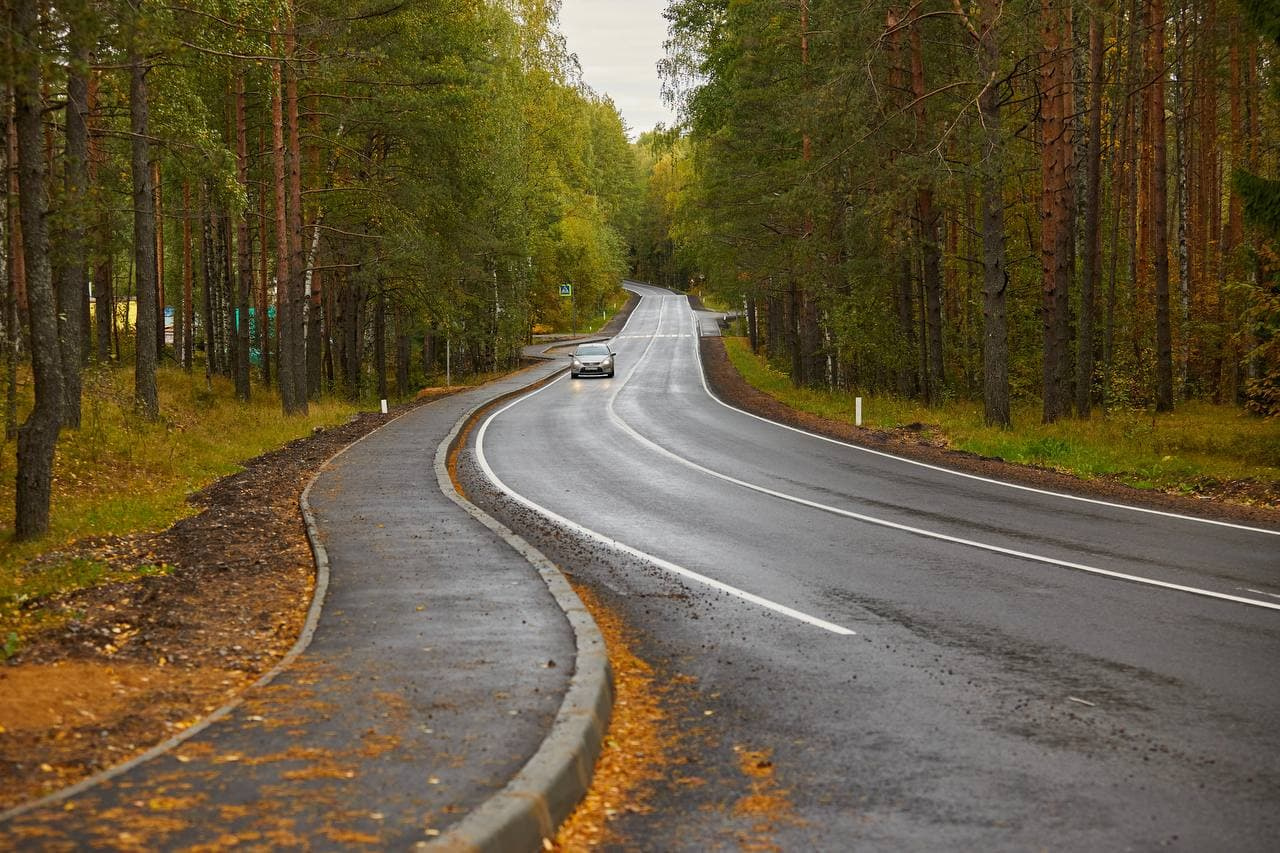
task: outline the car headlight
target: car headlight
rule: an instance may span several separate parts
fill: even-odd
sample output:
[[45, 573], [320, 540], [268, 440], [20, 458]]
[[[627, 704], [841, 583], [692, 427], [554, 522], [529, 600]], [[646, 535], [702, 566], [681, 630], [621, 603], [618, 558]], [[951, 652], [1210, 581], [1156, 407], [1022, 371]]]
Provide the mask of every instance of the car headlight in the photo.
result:
[[572, 360], [572, 366], [579, 369], [582, 365], [581, 361], [577, 358], [575, 356]]
[[612, 367], [613, 363], [613, 358], [614, 357], [610, 356], [605, 358], [602, 362], [602, 366], [607, 367]]

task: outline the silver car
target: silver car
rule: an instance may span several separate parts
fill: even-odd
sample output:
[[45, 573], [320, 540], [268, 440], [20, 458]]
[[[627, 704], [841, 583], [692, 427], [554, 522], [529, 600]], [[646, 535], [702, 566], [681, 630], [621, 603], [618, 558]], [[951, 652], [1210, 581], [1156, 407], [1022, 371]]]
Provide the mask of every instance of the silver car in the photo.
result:
[[607, 343], [583, 343], [576, 348], [571, 357], [571, 377], [575, 379], [585, 375], [598, 375], [613, 377], [615, 372], [614, 361], [616, 355]]

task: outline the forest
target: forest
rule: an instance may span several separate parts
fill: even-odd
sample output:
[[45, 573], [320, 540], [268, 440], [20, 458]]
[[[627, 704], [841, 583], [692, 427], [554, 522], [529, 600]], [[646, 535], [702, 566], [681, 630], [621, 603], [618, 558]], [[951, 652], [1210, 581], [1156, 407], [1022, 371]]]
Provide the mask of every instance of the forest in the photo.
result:
[[1270, 417], [1280, 412], [1280, 138], [1279, 9], [1273, 0], [920, 0], [912, 4], [882, 0], [670, 0], [662, 85], [680, 120], [627, 141], [630, 131], [611, 99], [592, 90], [557, 29], [558, 0], [178, 0], [10, 0], [2, 79], [6, 119], [0, 353], [6, 438], [17, 444], [16, 539], [37, 538], [48, 526], [52, 464], [60, 431], [80, 428], [84, 378], [96, 370], [132, 370], [132, 405], [143, 418], [163, 421], [157, 369], [226, 378], [240, 398], [277, 394], [284, 413], [304, 413], [316, 399], [405, 396], [444, 373], [508, 370], [536, 328], [568, 327], [571, 309], [598, 314], [623, 275], [714, 296], [737, 313], [752, 349], [786, 371], [795, 386], [892, 394], [930, 404], [981, 399], [987, 424], [1010, 426], [1010, 401], [1039, 401], [1044, 423], [1201, 399]]
[[1280, 413], [1280, 164], [1278, 154], [1280, 6], [1272, 0], [923, 0], [915, 2], [804, 0], [671, 0], [663, 87], [680, 112], [683, 132], [645, 137], [649, 182], [637, 237], [637, 275], [661, 284], [703, 286], [742, 314], [750, 344], [802, 386], [890, 393], [935, 404], [954, 398], [981, 400], [988, 425], [1010, 425], [1010, 400], [1041, 400], [1044, 423], [1130, 406], [1168, 412], [1189, 398], [1243, 406], [1263, 417]]
[[0, 320], [7, 438], [17, 440], [16, 539], [37, 538], [48, 526], [51, 467], [60, 430], [79, 428], [86, 372], [132, 368], [133, 404], [145, 419], [162, 419], [156, 368], [231, 378], [241, 400], [268, 388], [287, 413], [303, 413], [321, 395], [402, 397], [438, 373], [508, 369], [537, 323], [552, 326], [569, 315], [557, 285], [571, 282], [578, 309], [600, 308], [626, 271], [626, 239], [640, 202], [639, 172], [622, 118], [610, 100], [590, 90], [557, 30], [555, 0], [177, 0], [9, 0], [4, 70], [6, 193], [0, 256], [5, 284]]

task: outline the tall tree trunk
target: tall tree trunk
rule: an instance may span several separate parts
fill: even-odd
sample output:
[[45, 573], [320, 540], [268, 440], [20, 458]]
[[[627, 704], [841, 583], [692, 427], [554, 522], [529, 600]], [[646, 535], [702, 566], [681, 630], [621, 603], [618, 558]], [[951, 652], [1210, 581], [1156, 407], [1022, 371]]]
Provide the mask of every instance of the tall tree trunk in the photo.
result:
[[184, 183], [183, 187], [182, 254], [183, 276], [183, 295], [181, 317], [175, 319], [175, 328], [182, 327], [182, 343], [180, 349], [175, 339], [175, 349], [183, 369], [188, 372], [192, 370], [194, 350], [194, 321], [193, 250], [191, 226], [192, 213], [189, 183]]
[[[260, 358], [260, 379], [264, 387], [270, 387], [272, 374], [271, 367], [272, 348], [271, 343], [271, 324], [268, 288], [268, 252], [267, 227], [268, 219], [266, 190], [262, 187], [259, 191], [259, 279], [257, 286], [258, 343]], [[265, 150], [265, 134], [260, 131], [259, 150]]]
[[165, 328], [166, 330], [165, 311], [166, 306], [164, 276], [165, 272], [164, 253], [164, 224], [162, 179], [159, 161], [152, 161], [152, 178], [155, 197], [155, 218], [156, 298], [156, 315], [157, 319], [155, 331], [156, 350], [158, 358], [164, 356], [166, 340]]
[[206, 384], [211, 386], [212, 376], [217, 367], [217, 338], [216, 283], [217, 279], [216, 264], [217, 254], [215, 250], [208, 194], [202, 187], [199, 219], [201, 227], [201, 276], [203, 288], [203, 322], [205, 349], [205, 370]]
[[397, 306], [394, 313], [395, 360], [396, 393], [399, 398], [407, 397], [410, 393], [410, 344], [407, 321], [403, 307]]
[[[94, 265], [92, 285], [95, 333], [95, 359], [101, 364], [109, 363], [111, 357], [112, 319], [113, 314], [112, 259], [112, 220], [110, 212], [105, 206], [100, 206], [95, 227], [95, 249], [96, 261]], [[105, 159], [101, 144], [101, 134], [93, 120], [98, 85], [96, 75], [90, 78], [88, 98], [90, 107], [89, 121], [93, 123], [89, 134], [88, 164], [90, 185], [95, 184]]]
[[298, 398], [300, 391], [295, 385], [296, 370], [293, 360], [295, 352], [293, 341], [294, 331], [292, 315], [293, 306], [290, 296], [290, 247], [288, 221], [286, 210], [286, 150], [284, 134], [284, 92], [282, 63], [277, 62], [272, 64], [272, 123], [275, 209], [276, 291], [276, 308], [278, 371], [277, 375], [284, 414], [292, 414], [298, 411]]
[[[921, 276], [924, 300], [925, 362], [925, 398], [929, 405], [940, 403], [944, 381], [942, 339], [942, 283], [939, 226], [941, 216], [934, 204], [933, 190], [928, 180], [921, 182], [917, 189], [916, 207], [923, 263]], [[911, 6], [909, 38], [911, 57], [911, 81], [917, 138], [928, 139], [925, 103], [927, 97], [921, 32], [918, 20], [919, 4]]]
[[[236, 327], [237, 345], [237, 360], [235, 373], [236, 393], [239, 399], [249, 401], [251, 392], [250, 363], [249, 306], [253, 275], [251, 233], [249, 221], [250, 211], [247, 204], [237, 221], [238, 282]], [[249, 189], [249, 164], [248, 160], [245, 86], [243, 76], [238, 74], [236, 82], [235, 107], [235, 125], [238, 180], [248, 199]]]
[[1077, 357], [1076, 410], [1081, 418], [1088, 419], [1091, 413], [1094, 366], [1094, 330], [1096, 291], [1101, 275], [1101, 177], [1103, 61], [1104, 57], [1104, 25], [1099, 12], [1090, 12], [1089, 37], [1089, 123], [1087, 143], [1084, 230], [1084, 268], [1081, 280], [1081, 301]]
[[1009, 276], [1006, 265], [1003, 184], [1004, 143], [1001, 127], [1001, 107], [998, 88], [1000, 80], [1000, 59], [997, 27], [1003, 3], [984, 4], [980, 28], [976, 33], [979, 71], [985, 86], [978, 98], [978, 105], [986, 135], [986, 148], [983, 166], [983, 222], [982, 226], [984, 271], [983, 292], [984, 335], [983, 356], [984, 420], [989, 425], [1011, 427], [1009, 396], [1009, 356], [1006, 299]]
[[[306, 304], [305, 285], [307, 275], [303, 228], [303, 215], [301, 195], [301, 156], [297, 74], [294, 68], [286, 67], [286, 93], [288, 136], [288, 182], [289, 200], [286, 208], [288, 220], [288, 241], [291, 254], [288, 287], [290, 305], [291, 341], [290, 365], [293, 372], [294, 404], [292, 413], [307, 414]], [[286, 57], [291, 62], [295, 55], [296, 39], [291, 16], [290, 23], [285, 35]]]
[[1056, 268], [1055, 354], [1058, 360], [1055, 371], [1059, 384], [1058, 395], [1064, 415], [1070, 415], [1073, 404], [1071, 358], [1071, 312], [1070, 293], [1075, 280], [1077, 215], [1076, 186], [1077, 181], [1075, 131], [1076, 120], [1075, 97], [1075, 41], [1073, 19], [1073, 6], [1071, 0], [1064, 0], [1061, 12], [1062, 39], [1059, 54], [1060, 105], [1058, 114], [1062, 121], [1062, 134], [1058, 142], [1063, 172], [1060, 198], [1058, 204], [1059, 227], [1055, 232], [1057, 243], [1055, 251]]
[[68, 70], [64, 178], [65, 185], [66, 229], [63, 236], [61, 274], [58, 284], [58, 320], [63, 382], [63, 425], [77, 429], [81, 426], [83, 315], [82, 304], [88, 289], [88, 258], [86, 234], [86, 219], [88, 195], [88, 80], [92, 35], [87, 33], [86, 10], [73, 3], [69, 39], [73, 53]]
[[[1188, 127], [1191, 120], [1191, 111], [1185, 79], [1188, 69], [1185, 40], [1185, 26], [1186, 8], [1183, 4], [1179, 9], [1174, 42], [1177, 47], [1174, 90], [1175, 140], [1176, 238], [1179, 266], [1179, 284], [1182, 330], [1178, 366], [1179, 381], [1183, 394], [1189, 396], [1191, 387], [1189, 380], [1190, 352], [1189, 318], [1192, 271], [1189, 218], [1192, 207], [1191, 188], [1193, 181], [1190, 148], [1192, 135]], [[1207, 139], [1202, 139], [1201, 144], [1211, 151], [1215, 147], [1206, 143]], [[1200, 228], [1201, 236], [1207, 236], [1206, 229]]]
[[[914, 397], [919, 385], [915, 364], [916, 340], [915, 336], [913, 279], [909, 252], [904, 249], [890, 278], [894, 305], [898, 322], [898, 330], [904, 346], [900, 348], [896, 376], [896, 390], [901, 397]], [[888, 54], [890, 63], [888, 77], [889, 87], [896, 102], [911, 91], [906, 81], [904, 50], [902, 46], [902, 15], [897, 8], [892, 7], [887, 11], [886, 26], [889, 47]], [[904, 246], [910, 245], [910, 214], [904, 211], [895, 217], [899, 220], [895, 226]]]
[[239, 392], [241, 380], [238, 374], [241, 361], [239, 350], [240, 339], [237, 323], [238, 300], [237, 295], [237, 265], [235, 261], [230, 214], [224, 208], [218, 216], [219, 243], [222, 254], [221, 272], [221, 285], [224, 326], [223, 334], [224, 352], [223, 366], [225, 375], [232, 379], [234, 386]]
[[323, 277], [314, 267], [315, 251], [309, 255], [308, 272], [310, 295], [308, 299], [306, 367], [308, 396], [317, 399], [323, 391], [323, 342], [328, 333], [327, 327], [328, 319], [324, 309]]
[[381, 283], [375, 299], [373, 323], [374, 367], [376, 382], [376, 394], [379, 399], [386, 399], [388, 395], [386, 353], [386, 308], [385, 285]]
[[37, 0], [13, 0], [15, 122], [17, 135], [19, 202], [26, 273], [35, 402], [33, 410], [18, 431], [15, 515], [15, 539], [26, 540], [40, 536], [48, 529], [54, 452], [62, 421], [63, 394], [57, 311], [51, 274], [47, 225], [48, 202], [41, 137], [42, 113], [38, 10]]
[[1067, 204], [1068, 166], [1063, 159], [1065, 152], [1062, 142], [1066, 135], [1064, 90], [1070, 89], [1070, 79], [1063, 79], [1063, 6], [1069, 0], [1041, 0], [1042, 55], [1040, 75], [1041, 85], [1041, 160], [1042, 184], [1041, 217], [1043, 368], [1043, 422], [1052, 423], [1064, 414], [1063, 384], [1060, 327], [1061, 300], [1060, 296], [1067, 260], [1062, 253], [1070, 210]]
[[[156, 241], [155, 197], [152, 182], [149, 137], [149, 97], [145, 66], [138, 45], [130, 46], [130, 98], [135, 261], [137, 315], [136, 322], [135, 399], [141, 411], [148, 420], [157, 420], [159, 415], [156, 375], [157, 360], [156, 335], [157, 313]], [[141, 0], [130, 0], [135, 21], [140, 17]]]
[[1164, 67], [1165, 20], [1163, 0], [1151, 0], [1150, 8], [1151, 38], [1151, 92], [1150, 131], [1153, 165], [1151, 195], [1156, 333], [1156, 410], [1162, 412], [1173, 411], [1172, 350], [1171, 337], [1167, 217], [1167, 171], [1165, 101], [1166, 73]]

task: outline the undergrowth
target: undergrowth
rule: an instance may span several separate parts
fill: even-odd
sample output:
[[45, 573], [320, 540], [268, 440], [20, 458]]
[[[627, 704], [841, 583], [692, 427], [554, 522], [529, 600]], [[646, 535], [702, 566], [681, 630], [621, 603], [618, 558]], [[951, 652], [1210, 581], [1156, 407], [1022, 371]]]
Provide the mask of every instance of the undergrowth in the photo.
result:
[[[311, 403], [306, 417], [284, 417], [278, 396], [255, 385], [250, 403], [237, 402], [230, 381], [216, 376], [207, 387], [205, 376], [166, 366], [157, 372], [162, 417], [153, 423], [140, 416], [132, 401], [132, 369], [92, 368], [85, 372], [82, 425], [79, 430], [62, 430], [56, 450], [49, 533], [37, 540], [19, 543], [12, 540], [16, 465], [16, 442], [7, 440], [0, 450], [0, 634], [5, 658], [15, 651], [17, 625], [31, 626], [19, 611], [33, 615], [33, 603], [53, 595], [144, 575], [169, 572], [167, 565], [142, 565], [126, 577], [100, 563], [79, 558], [34, 560], [82, 538], [162, 530], [195, 510], [187, 498], [221, 477], [241, 469], [243, 462], [320, 428], [345, 422], [358, 408], [352, 403], [328, 399]], [[28, 399], [22, 402], [21, 418], [30, 404], [30, 386], [24, 386]]]

